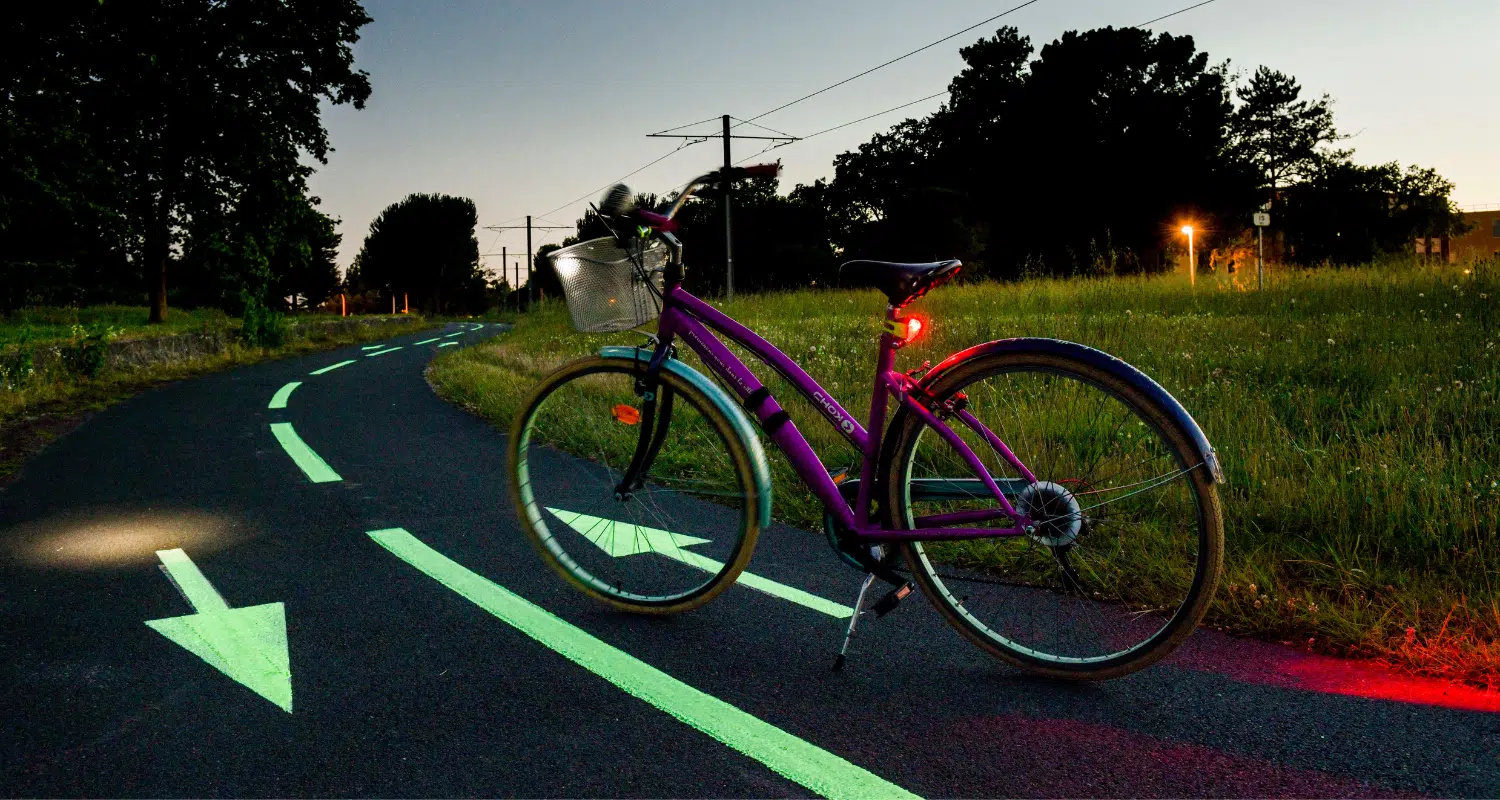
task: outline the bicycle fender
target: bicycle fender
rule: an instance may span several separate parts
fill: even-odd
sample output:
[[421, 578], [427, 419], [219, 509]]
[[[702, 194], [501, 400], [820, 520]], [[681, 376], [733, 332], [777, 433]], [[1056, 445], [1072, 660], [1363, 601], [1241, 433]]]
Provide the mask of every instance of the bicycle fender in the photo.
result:
[[1197, 423], [1175, 397], [1147, 375], [1122, 360], [1097, 349], [1067, 341], [1044, 338], [1012, 338], [983, 343], [951, 355], [927, 373], [917, 384], [924, 389], [942, 378], [945, 373], [963, 360], [984, 355], [1011, 353], [1038, 353], [1070, 358], [1116, 375], [1135, 389], [1167, 409], [1175, 422], [1188, 432], [1199, 455], [1208, 466], [1215, 482], [1222, 485], [1226, 481], [1217, 453]]
[[[772, 505], [772, 487], [767, 459], [759, 437], [742, 408], [706, 376], [675, 358], [668, 358], [662, 363], [662, 368], [698, 389], [721, 411], [744, 443], [748, 454], [758, 497], [757, 517], [762, 527], [769, 525]], [[647, 364], [652, 360], [653, 350], [628, 346], [607, 346], [598, 351], [601, 358], [613, 360], [625, 360]]]

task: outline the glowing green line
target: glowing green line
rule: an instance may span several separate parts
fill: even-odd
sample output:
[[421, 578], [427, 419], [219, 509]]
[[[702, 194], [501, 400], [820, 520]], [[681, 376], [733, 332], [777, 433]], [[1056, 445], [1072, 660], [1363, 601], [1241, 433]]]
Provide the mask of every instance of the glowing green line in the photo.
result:
[[390, 552], [523, 633], [611, 683], [810, 790], [828, 798], [915, 798], [915, 795], [846, 760], [763, 721], [730, 704], [694, 688], [595, 637], [440, 554], [401, 528], [370, 531], [369, 536]]
[[272, 423], [270, 427], [273, 433], [286, 452], [313, 483], [336, 482], [343, 479], [335, 472], [309, 447], [300, 438], [290, 423]]
[[438, 345], [440, 347], [455, 346], [460, 343], [454, 342], [446, 342]]
[[379, 349], [385, 346], [384, 344], [376, 344], [372, 345], [362, 346], [361, 350], [370, 350]]
[[[703, 539], [623, 522], [586, 515], [547, 506], [548, 511], [614, 557], [625, 557], [648, 553], [666, 557], [711, 574], [717, 574], [724, 569], [725, 563], [682, 548], [708, 542]], [[745, 571], [737, 579], [737, 583], [792, 603], [841, 619], [853, 616], [854, 609], [807, 592]], [[597, 537], [590, 536], [586, 531], [602, 529], [610, 531]], [[609, 541], [613, 550], [601, 544], [601, 540]]]
[[449, 334], [445, 334], [443, 338], [450, 338], [456, 336], [462, 335], [469, 332], [468, 330], [461, 330]]
[[181, 548], [156, 552], [164, 568], [195, 612], [201, 613], [226, 610], [230, 607]]
[[420, 341], [414, 343], [414, 346], [418, 346], [438, 341], [441, 337], [432, 338]]
[[320, 375], [331, 371], [350, 364], [356, 363], [355, 360], [346, 360], [308, 373], [311, 375]]
[[278, 390], [273, 397], [268, 406], [269, 409], [283, 409], [287, 407], [287, 403], [290, 396], [293, 391], [303, 383], [298, 381], [288, 383]]
[[381, 355], [401, 349], [404, 349], [400, 346], [390, 347], [390, 348], [366, 354], [366, 357], [373, 357]]

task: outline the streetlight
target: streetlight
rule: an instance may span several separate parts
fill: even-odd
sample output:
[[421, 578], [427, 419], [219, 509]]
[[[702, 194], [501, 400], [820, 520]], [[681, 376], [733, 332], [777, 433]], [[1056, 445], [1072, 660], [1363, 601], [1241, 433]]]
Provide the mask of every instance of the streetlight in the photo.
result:
[[1196, 272], [1195, 263], [1194, 236], [1194, 228], [1190, 225], [1183, 225], [1180, 231], [1188, 237], [1189, 261], [1190, 285], [1195, 286], [1195, 276]]

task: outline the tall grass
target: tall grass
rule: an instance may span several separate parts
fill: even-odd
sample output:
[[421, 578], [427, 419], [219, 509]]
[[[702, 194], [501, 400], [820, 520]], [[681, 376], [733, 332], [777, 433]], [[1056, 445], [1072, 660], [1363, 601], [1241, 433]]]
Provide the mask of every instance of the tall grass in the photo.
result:
[[[1046, 336], [1080, 342], [1117, 355], [1151, 375], [1182, 401], [1218, 449], [1229, 481], [1223, 490], [1228, 542], [1225, 578], [1210, 621], [1234, 630], [1330, 651], [1381, 655], [1420, 671], [1492, 685], [1500, 681], [1500, 546], [1500, 411], [1495, 410], [1500, 391], [1500, 270], [1492, 263], [1462, 268], [1387, 264], [1369, 268], [1273, 272], [1261, 293], [1250, 280], [1200, 279], [1195, 289], [1180, 277], [1054, 281], [944, 287], [911, 309], [930, 321], [924, 338], [901, 352], [903, 369], [976, 343], [1011, 336]], [[794, 357], [851, 409], [865, 408], [883, 298], [871, 291], [811, 291], [745, 296], [725, 309]], [[592, 336], [574, 333], [559, 303], [523, 317], [514, 332], [496, 343], [447, 356], [434, 363], [430, 376], [440, 392], [505, 426], [527, 387], [556, 365], [608, 343], [639, 341], [634, 335]], [[858, 456], [775, 379], [768, 381], [830, 467], [855, 464]], [[776, 516], [798, 525], [814, 526], [822, 512], [781, 458], [773, 456]]]

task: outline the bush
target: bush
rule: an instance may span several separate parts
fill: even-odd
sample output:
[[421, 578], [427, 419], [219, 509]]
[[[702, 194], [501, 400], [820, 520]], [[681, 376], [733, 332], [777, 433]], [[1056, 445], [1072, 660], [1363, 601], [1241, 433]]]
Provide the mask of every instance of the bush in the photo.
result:
[[284, 343], [286, 336], [286, 325], [284, 315], [269, 308], [257, 297], [246, 295], [244, 299], [245, 305], [242, 327], [242, 337], [246, 345], [254, 347], [278, 347]]
[[97, 377], [103, 369], [106, 361], [108, 340], [117, 333], [113, 326], [97, 327], [87, 330], [82, 325], [74, 325], [73, 330], [73, 338], [72, 342], [60, 348], [59, 353], [65, 372], [76, 379], [92, 379]]

